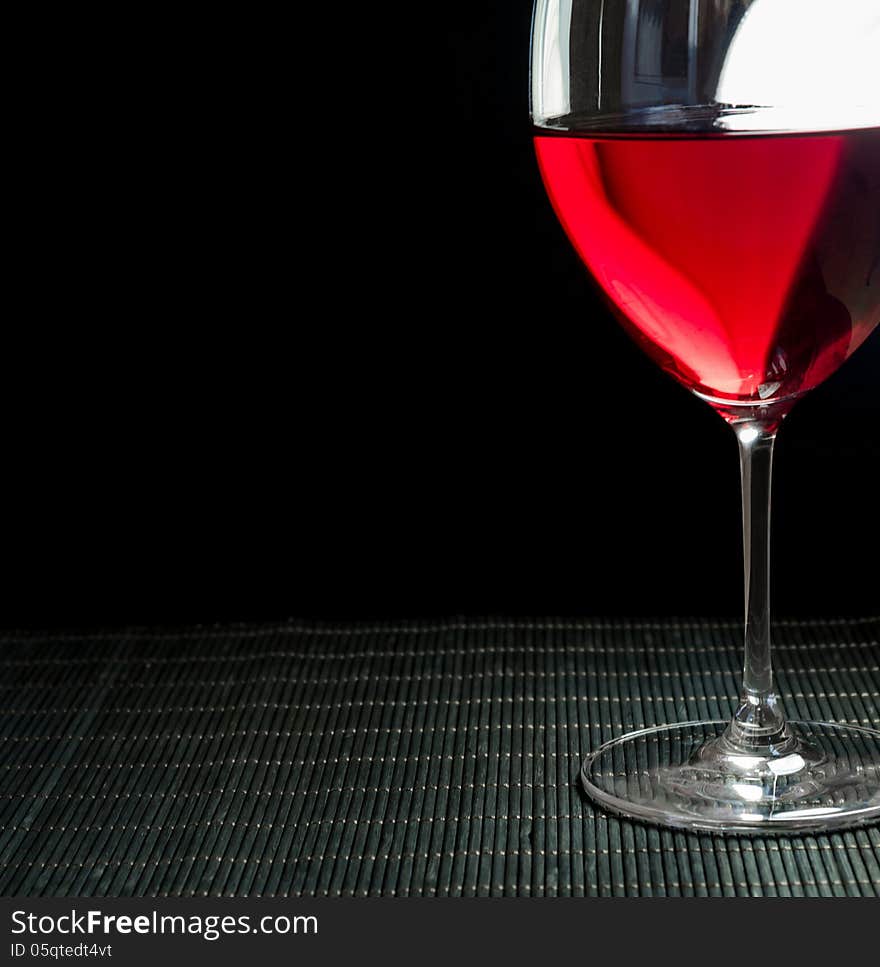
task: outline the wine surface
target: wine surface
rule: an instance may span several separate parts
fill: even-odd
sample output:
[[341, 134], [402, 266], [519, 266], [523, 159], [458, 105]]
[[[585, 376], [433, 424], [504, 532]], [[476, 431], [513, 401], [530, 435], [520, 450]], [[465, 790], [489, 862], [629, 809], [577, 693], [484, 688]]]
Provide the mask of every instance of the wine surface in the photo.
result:
[[538, 133], [535, 142], [541, 172], [553, 206], [571, 241], [636, 338], [658, 363], [689, 387], [717, 401], [742, 402], [770, 401], [801, 394], [827, 377], [855, 350], [880, 320], [880, 128], [828, 134], [688, 135], [651, 134], [608, 136]]

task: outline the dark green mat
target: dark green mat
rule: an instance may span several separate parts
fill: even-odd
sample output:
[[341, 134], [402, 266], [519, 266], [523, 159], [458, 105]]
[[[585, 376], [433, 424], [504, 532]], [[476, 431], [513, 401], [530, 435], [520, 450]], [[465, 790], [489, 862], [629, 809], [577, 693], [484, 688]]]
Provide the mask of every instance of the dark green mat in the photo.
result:
[[[575, 780], [585, 751], [624, 729], [674, 720], [726, 716], [738, 685], [740, 629], [735, 623], [546, 621], [413, 623], [338, 628], [296, 625], [80, 635], [6, 635], [0, 643], [0, 892], [4, 895], [638, 895], [877, 895], [880, 891], [880, 827], [826, 836], [731, 838], [666, 832], [608, 818], [586, 803]], [[790, 715], [874, 725], [880, 721], [879, 620], [776, 624], [778, 680]]]

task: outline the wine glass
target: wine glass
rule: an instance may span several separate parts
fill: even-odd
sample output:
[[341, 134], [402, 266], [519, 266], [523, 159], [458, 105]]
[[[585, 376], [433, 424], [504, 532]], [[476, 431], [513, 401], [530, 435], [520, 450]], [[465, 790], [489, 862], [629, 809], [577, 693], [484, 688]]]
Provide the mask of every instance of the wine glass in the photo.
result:
[[535, 0], [532, 43], [531, 108], [537, 156], [546, 189], [565, 231], [626, 329], [659, 365], [714, 408], [736, 433], [741, 465], [745, 594], [745, 656], [742, 691], [730, 721], [700, 721], [648, 728], [616, 738], [593, 751], [582, 766], [582, 783], [599, 805], [633, 818], [681, 828], [747, 832], [829, 830], [880, 818], [880, 731], [843, 724], [786, 721], [772, 677], [769, 608], [769, 536], [771, 470], [775, 433], [795, 402], [839, 367], [880, 321], [880, 4], [873, 0]]

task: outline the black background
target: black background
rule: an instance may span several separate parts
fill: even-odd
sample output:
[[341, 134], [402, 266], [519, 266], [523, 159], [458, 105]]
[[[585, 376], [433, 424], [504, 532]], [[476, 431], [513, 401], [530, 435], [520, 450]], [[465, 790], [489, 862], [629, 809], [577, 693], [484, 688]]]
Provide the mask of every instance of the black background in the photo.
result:
[[[536, 172], [526, 111], [531, 0], [406, 6], [277, 19], [241, 12], [189, 22], [163, 14], [130, 21], [56, 22], [20, 39], [28, 58], [28, 133], [15, 147], [24, 171], [13, 191], [26, 213], [12, 266], [16, 286], [4, 353], [3, 573], [0, 624], [7, 626], [447, 614], [732, 615], [741, 608], [738, 477], [734, 439], [721, 420], [646, 359], [607, 313], [552, 214]], [[867, 346], [791, 414], [778, 443], [774, 514], [775, 608], [780, 615], [877, 612], [879, 348], [876, 332]]]

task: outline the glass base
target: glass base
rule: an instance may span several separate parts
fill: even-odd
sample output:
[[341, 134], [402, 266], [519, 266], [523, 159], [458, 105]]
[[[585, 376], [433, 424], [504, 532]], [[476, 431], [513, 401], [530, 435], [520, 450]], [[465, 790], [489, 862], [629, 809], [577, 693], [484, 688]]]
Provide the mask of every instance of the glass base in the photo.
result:
[[580, 776], [587, 793], [606, 809], [634, 819], [677, 828], [723, 832], [752, 833], [822, 831], [858, 825], [880, 819], [880, 731], [853, 726], [811, 722], [788, 722], [792, 738], [779, 748], [742, 753], [731, 744], [726, 734], [728, 721], [697, 721], [639, 730], [605, 743], [585, 760]]

